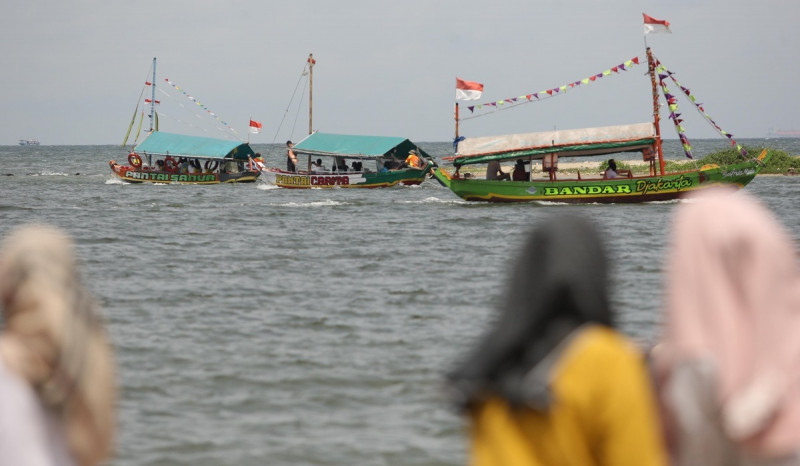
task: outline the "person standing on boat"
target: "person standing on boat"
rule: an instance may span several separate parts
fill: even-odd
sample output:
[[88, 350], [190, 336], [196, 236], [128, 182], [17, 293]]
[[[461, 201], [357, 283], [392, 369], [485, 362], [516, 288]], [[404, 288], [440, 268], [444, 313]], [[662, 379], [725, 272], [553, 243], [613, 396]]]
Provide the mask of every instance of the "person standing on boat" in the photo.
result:
[[486, 180], [510, 180], [510, 175], [502, 170], [500, 163], [496, 160], [491, 160], [487, 165]]
[[296, 172], [297, 161], [297, 157], [292, 149], [294, 145], [291, 140], [286, 141], [287, 151], [287, 171], [292, 172]]
[[668, 462], [660, 431], [656, 400], [642, 353], [614, 326], [608, 294], [607, 262], [598, 234], [593, 224], [580, 217], [565, 215], [549, 218], [528, 237], [511, 273], [499, 318], [468, 355], [447, 377], [447, 387], [455, 405], [469, 416], [471, 430], [471, 466], [555, 465], [608, 466], [663, 466]]
[[672, 444], [675, 465], [733, 466], [800, 465], [800, 278], [793, 237], [765, 207], [745, 191], [737, 192], [728, 188], [716, 188], [695, 197], [693, 202], [678, 205], [672, 226], [673, 238], [665, 275], [666, 281], [665, 328], [663, 341], [652, 352], [667, 421], [665, 431]]

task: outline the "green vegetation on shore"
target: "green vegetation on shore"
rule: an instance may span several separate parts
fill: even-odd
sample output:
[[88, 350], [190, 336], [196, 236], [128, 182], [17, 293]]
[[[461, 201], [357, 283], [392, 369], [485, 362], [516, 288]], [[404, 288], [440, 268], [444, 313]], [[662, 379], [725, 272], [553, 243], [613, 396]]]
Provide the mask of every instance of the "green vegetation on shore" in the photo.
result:
[[[738, 163], [744, 161], [737, 150], [732, 148], [710, 153], [700, 159], [680, 161], [666, 160], [665, 167], [667, 172], [674, 172], [691, 169], [696, 169], [708, 164], [716, 164], [722, 166]], [[800, 173], [800, 157], [790, 155], [784, 151], [767, 147], [768, 152], [771, 156], [768, 162], [759, 174], [786, 174], [790, 172]], [[617, 161], [617, 169], [630, 170], [635, 174], [649, 174], [649, 166], [640, 164], [628, 164], [623, 161]], [[745, 147], [748, 159], [757, 157], [766, 147]], [[603, 172], [607, 167], [607, 161], [603, 161], [600, 167]]]
[[[800, 173], [800, 157], [790, 155], [784, 151], [766, 147], [771, 156], [769, 161], [762, 170], [760, 174], [787, 174], [792, 168], [796, 173]], [[698, 163], [725, 165], [736, 163], [742, 160], [738, 152], [735, 149], [731, 148], [722, 151], [711, 153], [701, 159]], [[757, 157], [765, 147], [754, 148], [755, 147], [745, 147], [749, 158]]]

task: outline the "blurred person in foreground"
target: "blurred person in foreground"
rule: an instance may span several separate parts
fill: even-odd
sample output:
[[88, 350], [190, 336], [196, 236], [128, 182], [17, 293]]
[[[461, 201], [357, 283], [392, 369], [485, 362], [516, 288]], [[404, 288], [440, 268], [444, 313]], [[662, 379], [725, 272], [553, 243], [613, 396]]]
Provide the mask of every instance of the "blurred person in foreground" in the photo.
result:
[[665, 336], [653, 353], [667, 425], [665, 430], [677, 465], [800, 465], [800, 285], [796, 255], [792, 239], [766, 208], [744, 191], [734, 193], [727, 189], [716, 189], [677, 207], [666, 273]]
[[0, 304], [2, 308], [0, 339], [0, 465], [93, 465], [109, 459], [115, 428], [114, 411], [115, 393], [112, 354], [108, 337], [95, 310], [94, 301], [81, 282], [72, 242], [59, 230], [43, 226], [27, 226], [14, 231], [4, 241], [0, 250]]
[[608, 297], [606, 257], [594, 225], [577, 217], [560, 216], [550, 218], [539, 226], [527, 240], [510, 277], [504, 305], [494, 325], [465, 359], [448, 376], [448, 383], [457, 404], [469, 415], [471, 422], [471, 464], [475, 466], [502, 465], [648, 466], [666, 464], [667, 460], [660, 433], [656, 401], [642, 353], [615, 329]]

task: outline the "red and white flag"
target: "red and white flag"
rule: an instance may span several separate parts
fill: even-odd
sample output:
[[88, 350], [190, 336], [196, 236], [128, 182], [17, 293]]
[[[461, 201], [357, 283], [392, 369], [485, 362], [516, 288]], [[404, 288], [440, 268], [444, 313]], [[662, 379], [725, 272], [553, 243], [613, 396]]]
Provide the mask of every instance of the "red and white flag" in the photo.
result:
[[456, 100], [476, 100], [481, 97], [483, 90], [483, 84], [477, 83], [479, 82], [466, 81], [456, 77], [456, 94], [455, 96]]
[[671, 30], [669, 28], [669, 22], [665, 20], [659, 20], [649, 16], [643, 13], [644, 21], [644, 34], [655, 33], [671, 33]]
[[261, 132], [262, 127], [262, 123], [259, 122], [251, 119], [249, 124], [250, 128], [249, 129], [251, 134], [257, 134]]

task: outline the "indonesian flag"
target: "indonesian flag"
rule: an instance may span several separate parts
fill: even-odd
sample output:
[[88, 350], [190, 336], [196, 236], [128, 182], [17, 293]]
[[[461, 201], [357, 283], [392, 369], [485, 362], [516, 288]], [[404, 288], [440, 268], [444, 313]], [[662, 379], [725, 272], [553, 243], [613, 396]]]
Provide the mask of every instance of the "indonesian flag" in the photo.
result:
[[483, 89], [483, 84], [477, 83], [479, 82], [466, 81], [456, 77], [456, 94], [455, 96], [456, 100], [476, 100], [481, 97]]
[[644, 21], [644, 34], [655, 33], [671, 33], [671, 30], [669, 28], [669, 22], [664, 20], [659, 20], [649, 16], [643, 13]]
[[261, 132], [262, 127], [262, 123], [259, 122], [251, 119], [249, 125], [249, 129], [250, 133], [255, 134], [257, 134]]

